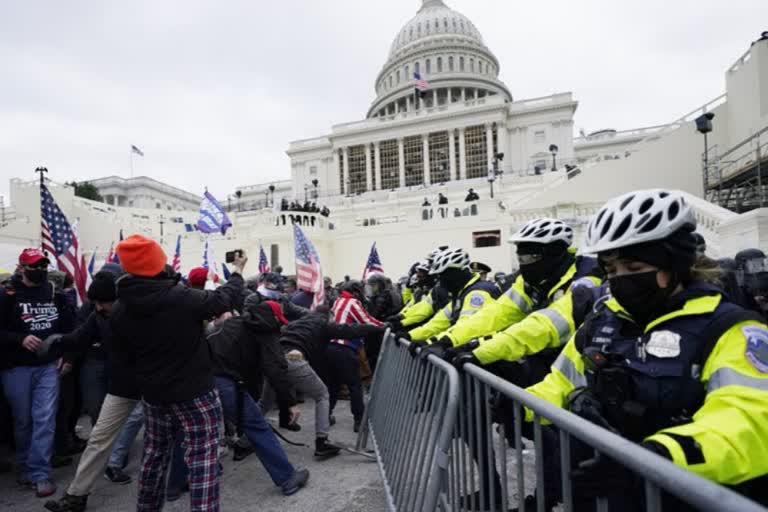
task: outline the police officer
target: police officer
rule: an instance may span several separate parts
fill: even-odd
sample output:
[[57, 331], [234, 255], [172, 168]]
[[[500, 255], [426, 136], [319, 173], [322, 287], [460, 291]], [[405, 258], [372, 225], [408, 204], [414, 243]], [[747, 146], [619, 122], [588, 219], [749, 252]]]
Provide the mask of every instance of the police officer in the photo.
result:
[[[447, 246], [440, 246], [429, 254], [426, 260], [426, 274], [424, 278], [419, 281], [420, 285], [424, 290], [421, 300], [409, 307], [406, 312], [401, 311], [399, 315], [387, 319], [394, 329], [400, 331], [413, 329], [425, 323], [436, 314], [434, 313], [445, 307], [450, 302], [450, 294], [441, 283], [438, 282], [435, 275], [430, 273], [431, 268], [434, 263], [437, 256], [447, 249]], [[417, 276], [419, 273], [419, 269], [417, 269]]]
[[[696, 222], [693, 210], [680, 193], [662, 190], [635, 191], [609, 201], [589, 224], [584, 252], [597, 254], [609, 281], [610, 295], [601, 296], [595, 308], [552, 366], [552, 372], [541, 382], [527, 389], [533, 394], [613, 430], [682, 467], [718, 483], [734, 486], [748, 493], [760, 488], [754, 482], [768, 473], [768, 349], [768, 327], [758, 316], [728, 302], [717, 287], [707, 282], [713, 272], [702, 272], [696, 265], [694, 231]], [[590, 508], [594, 496], [607, 496], [611, 505], [631, 511], [642, 499], [642, 494], [625, 470], [604, 456], [581, 465], [571, 473], [575, 499]], [[575, 454], [577, 464], [593, 454]], [[664, 509], [682, 510], [680, 503]], [[532, 411], [526, 411], [527, 420], [532, 420]]]
[[764, 252], [759, 249], [753, 248], [743, 250], [736, 254], [735, 258], [736, 266], [736, 279], [746, 296], [745, 300], [750, 307], [762, 311], [768, 310], [768, 272], [765, 265], [766, 256]]
[[482, 280], [488, 280], [488, 274], [492, 271], [491, 267], [484, 263], [476, 261], [470, 263], [470, 269], [474, 272], [479, 274]]

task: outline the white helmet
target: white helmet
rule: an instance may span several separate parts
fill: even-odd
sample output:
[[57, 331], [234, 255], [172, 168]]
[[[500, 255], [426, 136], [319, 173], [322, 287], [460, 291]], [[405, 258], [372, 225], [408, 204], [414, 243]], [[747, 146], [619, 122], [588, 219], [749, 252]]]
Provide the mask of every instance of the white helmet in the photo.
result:
[[641, 243], [662, 240], [682, 228], [688, 227], [692, 232], [697, 224], [693, 211], [680, 192], [660, 189], [651, 189], [632, 192], [613, 199], [606, 203], [591, 221], [587, 230], [583, 252], [595, 254]]
[[573, 229], [561, 220], [550, 218], [540, 218], [528, 222], [509, 239], [509, 243], [531, 242], [545, 244], [561, 241], [570, 247], [573, 241]]
[[463, 249], [459, 248], [457, 249], [446, 249], [436, 256], [429, 273], [432, 275], [440, 274], [451, 268], [460, 269], [469, 268], [470, 260], [469, 254]]

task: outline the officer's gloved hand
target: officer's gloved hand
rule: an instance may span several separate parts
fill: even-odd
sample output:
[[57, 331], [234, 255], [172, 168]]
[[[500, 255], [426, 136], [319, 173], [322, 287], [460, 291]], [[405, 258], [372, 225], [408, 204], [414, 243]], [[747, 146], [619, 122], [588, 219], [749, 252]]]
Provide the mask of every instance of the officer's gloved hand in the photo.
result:
[[571, 470], [571, 479], [574, 497], [580, 500], [600, 497], [624, 495], [632, 491], [638, 481], [629, 470], [614, 460], [602, 454], [599, 454], [593, 458], [580, 463], [578, 468]]
[[46, 356], [53, 346], [58, 343], [63, 336], [62, 334], [54, 334], [49, 336], [42, 341], [40, 345], [35, 351], [35, 352], [38, 357], [42, 357]]
[[411, 356], [415, 358], [420, 350], [427, 346], [427, 342], [423, 340], [415, 340], [410, 342], [410, 344], [408, 347], [408, 351]]
[[443, 356], [443, 359], [447, 362], [452, 363], [460, 354], [474, 351], [479, 345], [479, 339], [473, 339], [468, 342], [458, 346], [454, 346], [448, 349]]
[[472, 352], [463, 352], [457, 356], [453, 360], [453, 364], [458, 370], [462, 370], [466, 364], [473, 364], [478, 366], [482, 365]]
[[669, 451], [666, 447], [659, 443], [654, 441], [646, 441], [642, 443], [641, 442], [641, 446], [653, 452], [658, 455], [671, 461], [672, 457]]
[[420, 355], [421, 359], [425, 360], [432, 354], [442, 358], [446, 350], [447, 350], [454, 345], [448, 336], [444, 336], [438, 340], [435, 336], [430, 339], [429, 345], [421, 350]]

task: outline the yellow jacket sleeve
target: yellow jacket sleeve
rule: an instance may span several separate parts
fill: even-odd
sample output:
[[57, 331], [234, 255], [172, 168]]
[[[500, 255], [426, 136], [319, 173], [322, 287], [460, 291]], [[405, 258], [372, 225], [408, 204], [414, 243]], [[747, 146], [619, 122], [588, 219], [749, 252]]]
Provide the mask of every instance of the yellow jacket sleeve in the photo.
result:
[[489, 300], [478, 311], [465, 321], [459, 322], [443, 334], [450, 338], [454, 346], [459, 346], [473, 339], [493, 334], [522, 320], [531, 311], [532, 301], [524, 291], [524, 281], [519, 275], [513, 286], [498, 299], [494, 300]]
[[425, 324], [410, 331], [409, 334], [412, 340], [417, 341], [423, 341], [442, 332], [451, 325], [451, 303], [438, 312]]
[[415, 304], [406, 311], [405, 316], [400, 323], [405, 327], [421, 323], [433, 316], [434, 312], [432, 302], [428, 296], [424, 296], [421, 301]]
[[[446, 334], [446, 330], [451, 327], [453, 314], [452, 308], [452, 304], [449, 304], [429, 322], [425, 325], [410, 332], [412, 339], [417, 340], [425, 340], [433, 336], [440, 338]], [[461, 305], [461, 309], [458, 313], [454, 326], [459, 326], [466, 322], [469, 322], [477, 314], [484, 309], [486, 305], [494, 302], [493, 298], [488, 292], [481, 290], [474, 290], [466, 295]]]
[[401, 295], [403, 304], [408, 304], [413, 297], [413, 292], [410, 288], [406, 287], [404, 287]]
[[742, 322], [729, 330], [721, 337], [704, 366], [701, 380], [707, 383], [707, 394], [703, 405], [694, 415], [691, 423], [662, 430], [648, 438], [666, 447], [675, 463], [705, 478], [724, 484], [737, 484], [768, 473], [768, 372], [768, 330], [765, 325], [754, 322]]
[[[575, 337], [572, 337], [554, 363], [549, 374], [540, 382], [525, 390], [561, 408], [565, 407], [567, 398], [576, 388], [585, 387], [587, 383], [584, 373], [584, 367], [582, 357], [575, 344]], [[526, 408], [526, 421], [533, 421], [533, 412]]]

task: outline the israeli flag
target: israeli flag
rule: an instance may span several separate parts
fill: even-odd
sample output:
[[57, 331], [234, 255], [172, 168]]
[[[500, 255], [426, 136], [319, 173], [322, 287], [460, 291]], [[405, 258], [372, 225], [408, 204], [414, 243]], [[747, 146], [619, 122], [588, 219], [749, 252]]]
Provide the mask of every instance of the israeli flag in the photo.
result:
[[223, 208], [213, 195], [206, 190], [199, 211], [200, 216], [196, 226], [200, 232], [208, 234], [218, 232], [224, 235], [229, 228], [232, 227], [232, 223]]

